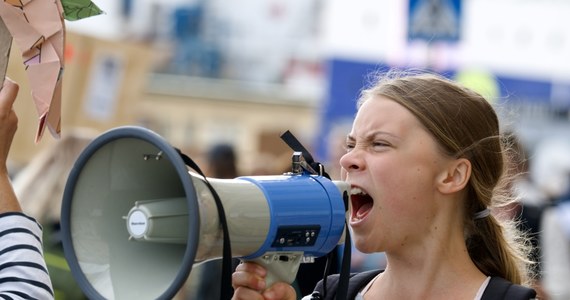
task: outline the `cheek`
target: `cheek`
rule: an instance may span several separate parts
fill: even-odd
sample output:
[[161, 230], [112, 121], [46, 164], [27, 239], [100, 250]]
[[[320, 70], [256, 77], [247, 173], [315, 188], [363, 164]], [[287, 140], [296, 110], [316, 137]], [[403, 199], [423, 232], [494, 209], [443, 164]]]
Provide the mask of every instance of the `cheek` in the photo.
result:
[[425, 183], [427, 172], [422, 168], [417, 166], [417, 164], [411, 163], [407, 163], [403, 161], [392, 160], [388, 159], [378, 163], [373, 167], [374, 171], [372, 174], [374, 183], [381, 186], [381, 188], [391, 192], [407, 192], [417, 188]]
[[[413, 219], [423, 212], [426, 205], [429, 205], [429, 196], [432, 192], [433, 186], [430, 175], [421, 168], [417, 167], [408, 167], [400, 165], [401, 166], [395, 166], [397, 171], [393, 172], [377, 172], [374, 177], [378, 194], [377, 199], [378, 208], [386, 214], [386, 217], [395, 216], [395, 218], [407, 218], [408, 216]], [[389, 171], [394, 169], [385, 169]]]

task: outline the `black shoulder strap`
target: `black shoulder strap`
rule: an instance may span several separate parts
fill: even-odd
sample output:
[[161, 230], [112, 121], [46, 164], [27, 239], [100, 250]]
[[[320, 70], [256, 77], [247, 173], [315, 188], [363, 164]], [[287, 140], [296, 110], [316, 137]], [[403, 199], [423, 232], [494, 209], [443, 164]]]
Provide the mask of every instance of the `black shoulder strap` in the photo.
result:
[[536, 292], [534, 289], [520, 285], [514, 284], [507, 280], [500, 277], [492, 277], [490, 281], [481, 298], [481, 300], [521, 300], [536, 299]]
[[[361, 290], [377, 275], [383, 271], [381, 270], [372, 270], [359, 273], [352, 273], [349, 280], [348, 287], [347, 299], [354, 299], [360, 290]], [[330, 300], [335, 299], [336, 293], [339, 283], [339, 274], [334, 274], [327, 277], [327, 290], [325, 294], [323, 288], [322, 280], [316, 285], [315, 290], [313, 294], [313, 299], [318, 300]], [[326, 299], [321, 299], [323, 298], [319, 295], [326, 295]]]

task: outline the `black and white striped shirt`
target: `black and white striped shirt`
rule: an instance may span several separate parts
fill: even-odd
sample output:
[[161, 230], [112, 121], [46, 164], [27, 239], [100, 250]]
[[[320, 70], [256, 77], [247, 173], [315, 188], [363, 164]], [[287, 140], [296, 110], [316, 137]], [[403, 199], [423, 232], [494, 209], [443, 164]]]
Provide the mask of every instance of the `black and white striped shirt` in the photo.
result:
[[42, 228], [34, 219], [18, 212], [4, 213], [0, 215], [0, 299], [38, 299], [42, 300], [47, 299], [54, 299], [53, 291], [51, 282], [43, 255], [42, 242]]

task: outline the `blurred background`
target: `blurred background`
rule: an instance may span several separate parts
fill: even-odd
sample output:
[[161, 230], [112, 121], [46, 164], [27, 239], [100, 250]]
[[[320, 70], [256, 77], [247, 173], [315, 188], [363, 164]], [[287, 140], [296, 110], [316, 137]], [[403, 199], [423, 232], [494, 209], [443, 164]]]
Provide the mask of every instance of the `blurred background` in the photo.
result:
[[[396, 68], [420, 68], [435, 71], [457, 80], [485, 95], [498, 110], [505, 131], [513, 132], [518, 138], [529, 174], [522, 189], [536, 193], [526, 198], [532, 207], [538, 207], [538, 224], [544, 207], [551, 207], [567, 190], [562, 185], [555, 192], [543, 191], [541, 181], [552, 185], [553, 177], [563, 184], [569, 181], [570, 167], [562, 168], [559, 160], [550, 163], [558, 166], [557, 172], [535, 157], [555, 157], [537, 150], [543, 142], [555, 140], [566, 144], [570, 136], [570, 2], [558, 0], [535, 1], [521, 0], [245, 0], [95, 0], [105, 14], [72, 22], [66, 21], [67, 33], [62, 108], [62, 136], [59, 141], [46, 134], [39, 144], [34, 143], [37, 118], [19, 51], [13, 49], [7, 74], [21, 85], [20, 95], [15, 105], [21, 122], [9, 159], [15, 187], [26, 211], [45, 225], [47, 258], [60, 299], [80, 298], [58, 246], [57, 226], [62, 191], [70, 168], [78, 154], [92, 138], [105, 131], [121, 125], [141, 125], [157, 132], [208, 170], [208, 152], [220, 145], [228, 145], [235, 150], [237, 175], [279, 174], [288, 169], [291, 151], [278, 137], [286, 130], [291, 130], [334, 177], [338, 176], [338, 159], [342, 152], [340, 145], [349, 129], [360, 90], [369, 82], [371, 73]], [[382, 265], [382, 256], [361, 257], [356, 252], [354, 270]], [[566, 157], [570, 153], [552, 146], [547, 148]]]

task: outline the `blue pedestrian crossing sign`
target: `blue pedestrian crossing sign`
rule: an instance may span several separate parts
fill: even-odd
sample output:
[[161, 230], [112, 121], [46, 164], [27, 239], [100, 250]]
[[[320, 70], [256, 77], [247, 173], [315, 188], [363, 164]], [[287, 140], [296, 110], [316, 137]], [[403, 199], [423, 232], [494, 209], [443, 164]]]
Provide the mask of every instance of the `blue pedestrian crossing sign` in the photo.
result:
[[438, 41], [456, 42], [460, 39], [461, 25], [461, 0], [409, 0], [408, 36], [408, 40], [425, 40], [429, 42]]

